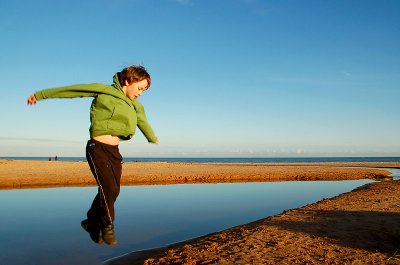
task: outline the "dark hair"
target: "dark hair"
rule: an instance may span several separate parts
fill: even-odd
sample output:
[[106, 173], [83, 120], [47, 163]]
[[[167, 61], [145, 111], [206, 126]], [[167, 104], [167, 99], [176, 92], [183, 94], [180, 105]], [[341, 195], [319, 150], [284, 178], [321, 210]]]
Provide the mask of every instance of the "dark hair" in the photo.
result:
[[149, 88], [151, 84], [151, 78], [145, 67], [141, 66], [139, 66], [133, 65], [135, 66], [130, 66], [125, 68], [120, 72], [118, 72], [118, 79], [121, 85], [124, 86], [126, 80], [128, 84], [132, 84], [132, 83], [141, 81], [146, 79], [148, 83], [147, 87], [145, 88]]

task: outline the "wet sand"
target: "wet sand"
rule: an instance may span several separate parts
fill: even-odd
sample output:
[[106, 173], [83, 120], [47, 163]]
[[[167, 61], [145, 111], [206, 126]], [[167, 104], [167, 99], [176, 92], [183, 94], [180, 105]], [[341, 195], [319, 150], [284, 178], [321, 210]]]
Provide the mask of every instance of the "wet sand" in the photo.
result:
[[[388, 171], [375, 167], [387, 167], [400, 168], [400, 163], [312, 163], [290, 164], [217, 164], [132, 162], [123, 164], [123, 185], [230, 182], [269, 181], [291, 180], [295, 181], [316, 180], [376, 179], [385, 180], [366, 185], [354, 191], [308, 205], [304, 207], [287, 211], [261, 220], [162, 248], [130, 253], [104, 263], [110, 265], [145, 264], [149, 265], [160, 264], [354, 264], [400, 264], [400, 182], [387, 179]], [[76, 186], [95, 185], [86, 162], [24, 161], [0, 160], [0, 189], [65, 186]]]

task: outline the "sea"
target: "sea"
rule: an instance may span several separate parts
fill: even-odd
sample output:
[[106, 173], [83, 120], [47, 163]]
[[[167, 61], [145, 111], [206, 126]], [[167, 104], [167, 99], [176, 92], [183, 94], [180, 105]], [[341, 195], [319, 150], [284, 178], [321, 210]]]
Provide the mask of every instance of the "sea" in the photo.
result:
[[[192, 163], [302, 163], [325, 162], [400, 162], [400, 157], [125, 157], [122, 162], [169, 162]], [[86, 157], [0, 157], [1, 160], [30, 160], [47, 161], [52, 160], [77, 162], [86, 161]]]

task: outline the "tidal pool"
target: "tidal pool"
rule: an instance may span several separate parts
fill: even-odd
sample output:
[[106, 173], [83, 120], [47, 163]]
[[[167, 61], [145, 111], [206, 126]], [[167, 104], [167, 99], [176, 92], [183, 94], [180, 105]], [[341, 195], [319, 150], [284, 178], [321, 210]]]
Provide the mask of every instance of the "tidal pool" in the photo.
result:
[[370, 182], [372, 180], [354, 180], [348, 181], [269, 182], [255, 183], [166, 185], [156, 186], [123, 186], [116, 204], [116, 233], [118, 244], [113, 247], [94, 244], [80, 226], [80, 221], [85, 218], [88, 209], [97, 191], [97, 187], [58, 188], [11, 190], [0, 191], [0, 208], [1, 212], [0, 227], [0, 256], [1, 264], [14, 265], [38, 264], [42, 265], [53, 264], [63, 265], [80, 264], [99, 264], [108, 259], [133, 251], [162, 246], [253, 221], [326, 198], [332, 197]]

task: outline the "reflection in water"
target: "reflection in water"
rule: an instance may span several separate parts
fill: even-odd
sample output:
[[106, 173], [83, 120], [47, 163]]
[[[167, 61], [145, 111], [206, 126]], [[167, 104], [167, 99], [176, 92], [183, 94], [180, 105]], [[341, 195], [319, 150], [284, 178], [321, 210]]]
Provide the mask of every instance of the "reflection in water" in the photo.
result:
[[138, 186], [122, 187], [121, 193], [116, 205], [116, 233], [119, 244], [113, 247], [94, 244], [80, 226], [81, 220], [85, 218], [86, 207], [97, 192], [97, 187], [75, 188], [64, 188], [0, 191], [0, 207], [2, 214], [0, 221], [1, 248], [0, 259], [4, 264], [12, 265], [21, 264], [88, 264], [99, 264], [103, 261], [136, 250], [157, 247], [249, 222], [293, 208], [349, 191], [372, 180], [356, 180], [350, 181], [277, 182], [254, 183], [177, 185], [161, 186]]
[[100, 227], [96, 224], [91, 223], [88, 219], [84, 219], [86, 220], [81, 221], [81, 227], [88, 233], [90, 238], [93, 242], [97, 244], [101, 244], [104, 243], [101, 233], [101, 231]]

